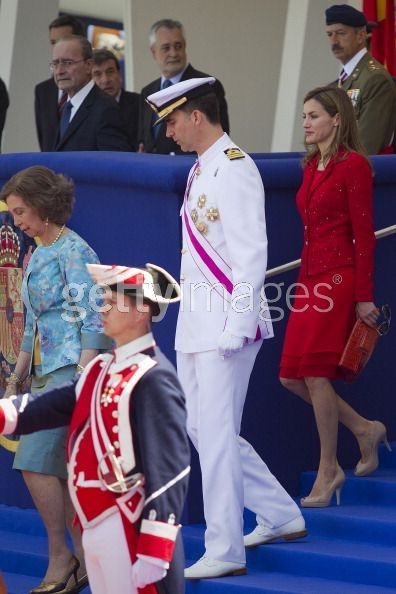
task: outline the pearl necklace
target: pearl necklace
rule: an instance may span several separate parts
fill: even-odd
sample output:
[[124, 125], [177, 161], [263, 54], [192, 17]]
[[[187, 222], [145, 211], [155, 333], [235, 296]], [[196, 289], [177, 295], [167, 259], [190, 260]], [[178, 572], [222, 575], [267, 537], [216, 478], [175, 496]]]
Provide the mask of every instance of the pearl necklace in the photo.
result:
[[55, 238], [47, 247], [51, 247], [52, 246], [58, 241], [62, 234], [65, 228], [65, 224], [63, 224], [60, 228], [58, 233]]

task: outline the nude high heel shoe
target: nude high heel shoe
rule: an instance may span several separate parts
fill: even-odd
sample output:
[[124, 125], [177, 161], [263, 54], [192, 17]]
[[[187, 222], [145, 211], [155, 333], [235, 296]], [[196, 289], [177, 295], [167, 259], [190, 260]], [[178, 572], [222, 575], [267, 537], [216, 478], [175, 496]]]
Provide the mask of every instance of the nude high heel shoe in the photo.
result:
[[301, 499], [300, 503], [302, 507], [309, 507], [320, 508], [329, 506], [331, 502], [334, 492], [336, 493], [336, 497], [337, 505], [340, 505], [341, 495], [341, 491], [345, 481], [345, 475], [342, 469], [338, 467], [337, 473], [333, 481], [329, 486], [328, 490], [321, 495], [317, 496], [308, 496]]
[[385, 425], [378, 421], [372, 421], [372, 429], [369, 436], [370, 444], [370, 452], [366, 462], [359, 461], [355, 468], [354, 474], [359, 477], [366, 476], [376, 470], [379, 464], [378, 453], [378, 449], [381, 442], [383, 442], [390, 453], [392, 450], [387, 438]]

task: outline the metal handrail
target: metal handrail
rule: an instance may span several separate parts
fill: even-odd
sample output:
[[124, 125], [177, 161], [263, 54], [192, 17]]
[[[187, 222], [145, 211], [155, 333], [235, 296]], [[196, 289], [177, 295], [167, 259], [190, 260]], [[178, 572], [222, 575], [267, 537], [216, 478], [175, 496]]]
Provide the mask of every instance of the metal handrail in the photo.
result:
[[[288, 271], [295, 269], [299, 267], [301, 263], [301, 259], [297, 259], [299, 260], [292, 261], [282, 265], [275, 267], [267, 271], [266, 278], [269, 278]], [[375, 232], [375, 235], [377, 239], [383, 238], [396, 233], [396, 224], [388, 227], [381, 229]]]

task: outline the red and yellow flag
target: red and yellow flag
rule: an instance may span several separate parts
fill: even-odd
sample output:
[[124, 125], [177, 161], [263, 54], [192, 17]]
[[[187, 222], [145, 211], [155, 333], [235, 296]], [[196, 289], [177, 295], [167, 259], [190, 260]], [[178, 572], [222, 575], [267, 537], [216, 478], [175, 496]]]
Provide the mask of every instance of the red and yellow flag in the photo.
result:
[[396, 77], [396, 48], [395, 39], [396, 35], [395, 22], [395, 16], [396, 4], [395, 0], [363, 0], [363, 11], [368, 21], [374, 21], [378, 23], [378, 28], [374, 29], [372, 35], [371, 52], [374, 58], [383, 63], [392, 75]]

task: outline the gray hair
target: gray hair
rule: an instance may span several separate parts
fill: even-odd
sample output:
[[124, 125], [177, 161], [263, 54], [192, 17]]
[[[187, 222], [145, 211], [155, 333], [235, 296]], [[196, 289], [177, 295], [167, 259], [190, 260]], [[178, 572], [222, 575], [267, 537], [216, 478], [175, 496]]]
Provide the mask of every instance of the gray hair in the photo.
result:
[[150, 48], [155, 44], [156, 40], [156, 34], [159, 28], [175, 29], [179, 29], [184, 39], [185, 39], [185, 33], [184, 28], [181, 22], [171, 19], [161, 19], [153, 24], [150, 29], [149, 34], [149, 40]]
[[62, 37], [57, 41], [55, 45], [61, 42], [73, 41], [77, 41], [81, 48], [82, 56], [84, 60], [92, 59], [93, 49], [92, 51], [92, 46], [88, 39], [82, 36], [70, 34]]

